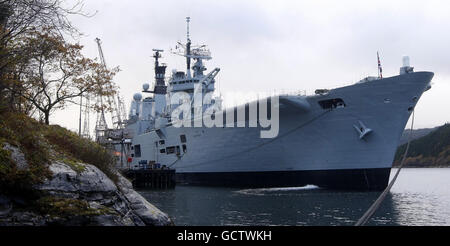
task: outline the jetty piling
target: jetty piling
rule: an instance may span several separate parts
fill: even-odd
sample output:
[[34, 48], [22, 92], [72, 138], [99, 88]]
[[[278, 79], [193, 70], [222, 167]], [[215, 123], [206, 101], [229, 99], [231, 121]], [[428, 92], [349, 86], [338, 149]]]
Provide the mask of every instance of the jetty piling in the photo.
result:
[[171, 189], [175, 188], [176, 183], [175, 176], [175, 169], [129, 169], [124, 172], [125, 176], [127, 177], [132, 181], [133, 187], [138, 188], [163, 189]]

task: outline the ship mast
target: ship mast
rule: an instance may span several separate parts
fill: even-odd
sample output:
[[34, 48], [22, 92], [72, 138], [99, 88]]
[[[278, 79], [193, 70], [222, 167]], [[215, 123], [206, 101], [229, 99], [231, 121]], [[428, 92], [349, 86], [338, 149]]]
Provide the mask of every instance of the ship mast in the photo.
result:
[[[186, 44], [179, 42], [178, 41], [174, 51], [171, 48], [171, 53], [185, 57], [186, 57], [186, 63], [187, 67], [186, 76], [187, 79], [198, 76], [199, 75], [203, 76], [203, 71], [207, 69], [203, 65], [202, 60], [211, 60], [211, 55], [210, 51], [206, 47], [206, 45], [192, 45], [190, 37], [189, 22], [190, 24], [190, 17], [186, 17], [187, 29], [186, 35], [187, 39]], [[191, 68], [191, 59], [194, 59], [195, 63]], [[193, 70], [193, 75], [191, 74], [191, 70]]]
[[154, 112], [152, 112], [152, 115], [156, 117], [164, 113], [164, 109], [166, 106], [166, 101], [165, 97], [167, 92], [167, 87], [165, 84], [165, 71], [167, 66], [163, 63], [159, 64], [159, 58], [161, 58], [161, 54], [160, 53], [164, 51], [160, 49], [153, 49], [154, 53], [153, 57], [155, 58], [155, 80], [154, 91], [153, 89], [155, 103]]

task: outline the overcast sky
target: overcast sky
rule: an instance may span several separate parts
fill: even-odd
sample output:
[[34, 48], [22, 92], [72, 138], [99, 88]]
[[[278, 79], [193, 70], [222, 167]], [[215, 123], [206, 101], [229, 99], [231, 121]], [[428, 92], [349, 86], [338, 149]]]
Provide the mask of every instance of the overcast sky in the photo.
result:
[[[98, 11], [93, 18], [74, 17], [70, 20], [86, 35], [78, 41], [84, 46], [84, 55], [93, 58], [99, 56], [94, 38], [100, 38], [108, 67], [120, 66], [122, 71], [115, 77], [115, 81], [121, 88], [120, 92], [128, 106], [134, 93], [141, 90], [143, 82], [152, 83], [154, 74], [151, 48], [165, 49], [162, 61], [168, 63], [168, 72], [175, 68], [185, 70], [185, 60], [168, 52], [179, 41], [185, 41], [186, 29], [185, 16], [191, 16], [191, 39], [194, 44], [207, 44], [211, 50], [213, 59], [205, 63], [209, 69], [221, 67], [218, 78], [220, 91], [228, 105], [236, 103], [233, 93], [247, 93], [304, 90], [311, 94], [317, 88], [332, 88], [353, 83], [369, 75], [377, 76], [376, 51], [380, 52], [384, 78], [397, 75], [404, 55], [408, 55], [416, 71], [431, 71], [435, 73], [433, 88], [425, 93], [416, 107], [415, 128], [433, 127], [450, 121], [450, 1], [444, 1], [291, 1], [233, 0], [219, 1], [195, 0], [187, 1], [157, 0], [128, 1], [106, 0], [85, 0], [85, 10], [92, 13]], [[72, 107], [64, 111], [55, 113], [50, 123], [59, 124], [74, 130], [78, 129], [78, 110]], [[95, 117], [91, 115], [91, 128], [95, 123]]]

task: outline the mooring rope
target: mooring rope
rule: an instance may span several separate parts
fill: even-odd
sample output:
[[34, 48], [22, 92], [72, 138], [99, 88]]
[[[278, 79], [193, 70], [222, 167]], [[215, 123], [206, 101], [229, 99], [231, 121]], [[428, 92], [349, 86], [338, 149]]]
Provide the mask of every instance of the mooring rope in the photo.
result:
[[382, 193], [377, 199], [364, 214], [356, 223], [355, 226], [361, 226], [365, 225], [379, 207], [394, 184], [399, 174], [405, 163], [405, 160], [409, 149], [414, 123], [414, 110], [412, 113], [412, 119], [410, 131], [408, 138], [407, 146], [402, 158], [400, 165], [394, 177], [386, 188]]
[[183, 153], [183, 155], [179, 157], [177, 155], [177, 159], [171, 164], [166, 167], [170, 168], [178, 162], [184, 155]]

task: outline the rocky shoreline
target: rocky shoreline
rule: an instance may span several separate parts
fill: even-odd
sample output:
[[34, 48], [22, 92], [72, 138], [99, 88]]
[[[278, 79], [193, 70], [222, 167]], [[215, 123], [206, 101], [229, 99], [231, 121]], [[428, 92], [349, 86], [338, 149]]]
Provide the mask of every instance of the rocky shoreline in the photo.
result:
[[[168, 215], [162, 212], [150, 203], [133, 189], [132, 184], [118, 172], [118, 180], [114, 182], [95, 166], [84, 163], [77, 163], [76, 171], [72, 166], [60, 161], [49, 164], [49, 169], [52, 173], [52, 178], [46, 180], [42, 183], [32, 187], [40, 196], [35, 203], [31, 203], [20, 197], [10, 197], [0, 194], [0, 226], [37, 226], [56, 225], [83, 226], [87, 225], [98, 226], [161, 226], [174, 225]], [[11, 146], [6, 147], [13, 153], [11, 157], [15, 159], [17, 163], [22, 163], [23, 168], [27, 168], [19, 149], [15, 149]]]

